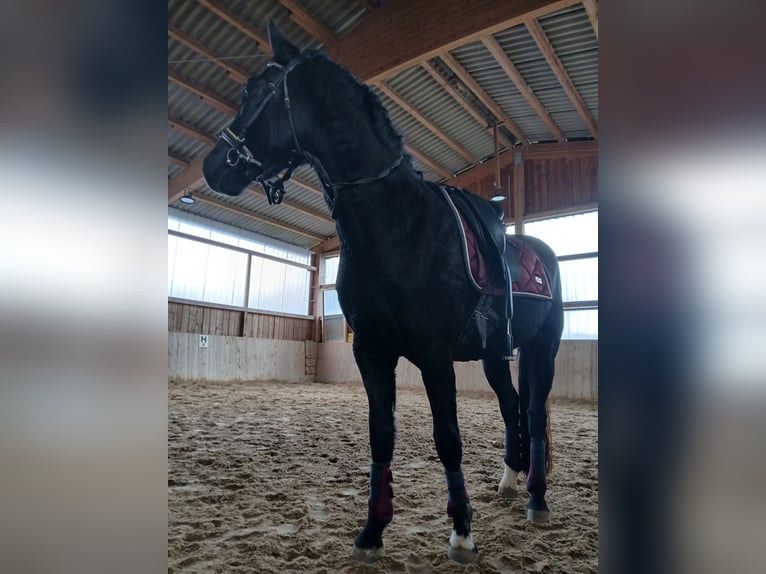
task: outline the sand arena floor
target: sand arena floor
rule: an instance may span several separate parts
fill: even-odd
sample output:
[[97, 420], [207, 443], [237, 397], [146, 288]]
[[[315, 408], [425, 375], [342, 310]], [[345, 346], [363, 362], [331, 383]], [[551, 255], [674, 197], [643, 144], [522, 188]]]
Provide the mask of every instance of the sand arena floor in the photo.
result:
[[502, 473], [503, 425], [494, 395], [460, 393], [458, 413], [464, 447], [463, 468], [474, 511], [473, 532], [482, 557], [477, 565], [460, 565], [445, 558], [452, 521], [446, 515], [447, 494], [443, 471], [433, 444], [430, 412], [424, 390], [399, 389], [397, 401], [398, 436], [393, 466], [395, 503], [395, 518], [384, 534], [384, 558], [370, 566], [352, 560], [351, 545], [366, 516], [369, 463], [366, 396], [360, 385], [257, 383], [190, 384], [170, 382], [169, 387], [168, 555], [169, 572], [288, 572], [318, 574], [390, 572], [425, 573], [469, 572], [490, 574], [504, 572], [586, 573], [598, 570], [598, 510], [597, 411], [594, 405], [554, 404], [552, 414], [556, 466], [549, 480], [547, 500], [551, 511], [551, 523], [539, 527], [525, 521], [526, 492], [520, 476], [520, 496], [510, 501], [495, 494]]

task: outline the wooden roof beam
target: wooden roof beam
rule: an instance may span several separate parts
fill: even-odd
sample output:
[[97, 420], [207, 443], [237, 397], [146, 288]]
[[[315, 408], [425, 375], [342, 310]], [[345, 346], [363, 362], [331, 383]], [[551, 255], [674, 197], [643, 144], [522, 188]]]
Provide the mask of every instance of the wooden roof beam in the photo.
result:
[[217, 142], [216, 138], [181, 120], [176, 118], [168, 117], [168, 124], [171, 129], [188, 137], [205, 143], [212, 146]]
[[307, 11], [299, 4], [293, 0], [279, 0], [280, 4], [287, 8], [289, 12], [290, 18], [326, 47], [333, 45], [339, 40], [336, 34]]
[[182, 196], [185, 190], [194, 190], [198, 188], [203, 179], [202, 172], [202, 167], [206, 153], [203, 153], [198, 156], [179, 174], [168, 182], [168, 204], [175, 202], [178, 198]]
[[168, 161], [172, 164], [182, 167], [187, 167], [191, 163], [189, 159], [184, 158], [177, 154], [168, 150]]
[[543, 29], [535, 19], [534, 21], [527, 22], [526, 25], [531, 35], [537, 44], [545, 59], [581, 118], [594, 138], [598, 138], [598, 129], [593, 117], [570, 78]]
[[511, 60], [494, 37], [490, 35], [482, 38], [482, 42], [500, 66], [532, 108], [538, 115], [559, 142], [564, 142], [565, 138], [560, 130], [550, 116]]
[[445, 168], [429, 158], [424, 154], [415, 148], [405, 143], [404, 148], [406, 152], [437, 173], [446, 179], [452, 178], [452, 174]]
[[[493, 129], [493, 125], [487, 121], [485, 117], [459, 93], [455, 87], [448, 81], [441, 74], [430, 62], [423, 62], [422, 67], [428, 72], [431, 77], [435, 79], [446, 92], [458, 103], [485, 129]], [[513, 147], [514, 142], [501, 133], [501, 135], [508, 146]]]
[[218, 16], [227, 22], [243, 34], [247, 36], [256, 42], [259, 49], [268, 55], [272, 55], [270, 45], [266, 36], [254, 28], [251, 24], [241, 17], [216, 3], [211, 0], [198, 0], [199, 3]]
[[545, 15], [570, 5], [578, 4], [580, 0], [526, 0], [511, 2], [507, 0], [481, 0], [481, 9], [477, 9], [476, 3], [463, 0], [387, 0], [381, 6], [373, 11], [328, 51], [332, 58], [345, 66], [363, 81], [368, 82], [383, 79], [443, 53], [488, 35]]
[[479, 101], [491, 111], [520, 142], [525, 143], [529, 143], [529, 138], [525, 135], [521, 129], [500, 107], [457, 60], [448, 51], [440, 55], [440, 57], [444, 63], [476, 96]]
[[[325, 223], [335, 225], [335, 222], [326, 215], [306, 207], [300, 205], [285, 197], [280, 205], [291, 209], [312, 217], [319, 219]], [[261, 187], [254, 183], [247, 186], [247, 191], [253, 193], [258, 194], [262, 193]]]
[[232, 213], [252, 219], [261, 223], [264, 223], [283, 230], [307, 237], [319, 242], [324, 241], [327, 237], [306, 231], [269, 217], [258, 214], [254, 212], [237, 207], [216, 199], [201, 196], [197, 194], [194, 198], [196, 202], [213, 206], [226, 210]]
[[463, 157], [468, 163], [472, 164], [479, 163], [477, 159], [458, 143], [432, 122], [425, 117], [418, 109], [405, 100], [388, 85], [382, 81], [376, 84], [376, 85], [382, 92], [416, 119], [457, 153]]
[[231, 116], [236, 116], [237, 112], [237, 108], [217, 94], [197, 83], [189, 79], [185, 78], [172, 69], [168, 69], [168, 79], [180, 86], [198, 95], [205, 103], [218, 110]]
[[221, 59], [219, 55], [215, 53], [177, 28], [170, 25], [168, 27], [168, 35], [175, 40], [191, 49], [206, 58], [210, 59], [212, 63], [223, 69], [229, 76], [233, 80], [239, 83], [243, 83], [247, 80], [249, 76], [248, 72]]
[[595, 0], [584, 0], [582, 3], [591, 22], [595, 36], [598, 40], [598, 8]]
[[[578, 142], [535, 144], [507, 151], [499, 155], [500, 161], [500, 170], [514, 165], [514, 151], [521, 149], [523, 160], [562, 159], [575, 159], [585, 157], [598, 156], [598, 144], [595, 140]], [[485, 178], [495, 176], [496, 164], [495, 160], [489, 160], [484, 163], [458, 175], [450, 184], [463, 187], [468, 187]]]

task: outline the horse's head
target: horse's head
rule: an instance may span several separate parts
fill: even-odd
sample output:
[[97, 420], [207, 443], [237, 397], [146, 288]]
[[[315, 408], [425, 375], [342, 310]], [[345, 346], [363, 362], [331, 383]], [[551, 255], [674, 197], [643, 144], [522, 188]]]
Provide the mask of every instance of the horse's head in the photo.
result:
[[203, 166], [203, 174], [208, 184], [214, 191], [233, 196], [240, 195], [252, 181], [257, 181], [263, 185], [270, 202], [280, 203], [283, 193], [282, 182], [276, 176], [286, 169], [292, 170], [301, 160], [288, 98], [287, 79], [293, 69], [303, 62], [298, 49], [288, 41], [270, 21], [269, 26], [269, 36], [273, 57], [261, 74], [249, 78], [244, 85], [240, 107], [237, 115], [230, 125], [220, 133], [218, 142], [205, 158]]

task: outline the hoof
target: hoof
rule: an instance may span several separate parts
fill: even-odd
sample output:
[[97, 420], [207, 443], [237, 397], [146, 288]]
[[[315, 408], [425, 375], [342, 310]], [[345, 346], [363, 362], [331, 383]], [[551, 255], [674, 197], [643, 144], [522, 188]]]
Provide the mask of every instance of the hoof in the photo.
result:
[[365, 549], [364, 548], [360, 548], [354, 545], [352, 554], [353, 558], [360, 562], [367, 563], [372, 563], [377, 561], [381, 557], [383, 548], [381, 547]]
[[499, 487], [498, 490], [498, 495], [504, 498], [512, 499], [517, 497], [518, 493], [517, 489], [509, 487]]
[[473, 564], [478, 562], [479, 558], [479, 552], [476, 546], [471, 550], [461, 547], [457, 547], [449, 546], [447, 555], [449, 559], [462, 564]]
[[547, 523], [549, 520], [549, 514], [550, 514], [548, 510], [538, 510], [527, 508], [527, 520], [534, 523]]

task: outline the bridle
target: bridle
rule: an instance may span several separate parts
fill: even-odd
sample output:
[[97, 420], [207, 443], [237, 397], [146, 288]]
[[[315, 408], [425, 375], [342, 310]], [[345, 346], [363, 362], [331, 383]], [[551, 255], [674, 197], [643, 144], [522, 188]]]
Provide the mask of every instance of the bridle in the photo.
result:
[[[280, 83], [284, 92], [284, 107], [293, 137], [294, 148], [286, 166], [276, 172], [283, 174], [266, 178], [263, 173], [255, 178], [262, 187], [270, 204], [280, 204], [285, 196], [284, 184], [292, 175], [294, 169], [305, 159], [315, 170], [324, 189], [326, 200], [333, 215], [335, 201], [338, 187], [367, 184], [385, 178], [402, 163], [404, 157], [401, 153], [391, 165], [375, 176], [360, 179], [350, 182], [332, 182], [319, 158], [301, 148], [295, 128], [287, 84], [287, 78], [290, 72], [301, 63], [315, 56], [313, 53], [293, 60], [286, 66], [273, 62], [268, 63], [266, 67], [275, 67], [282, 70], [282, 74], [276, 81], [268, 83], [269, 92], [245, 121], [241, 122], [240, 136], [228, 127], [219, 134], [219, 138], [229, 146], [226, 156], [226, 164], [232, 167], [236, 166], [240, 161], [263, 168], [263, 163], [256, 158], [246, 144], [245, 135], [249, 129], [271, 100], [277, 93]], [[242, 96], [247, 97], [247, 83]]]

